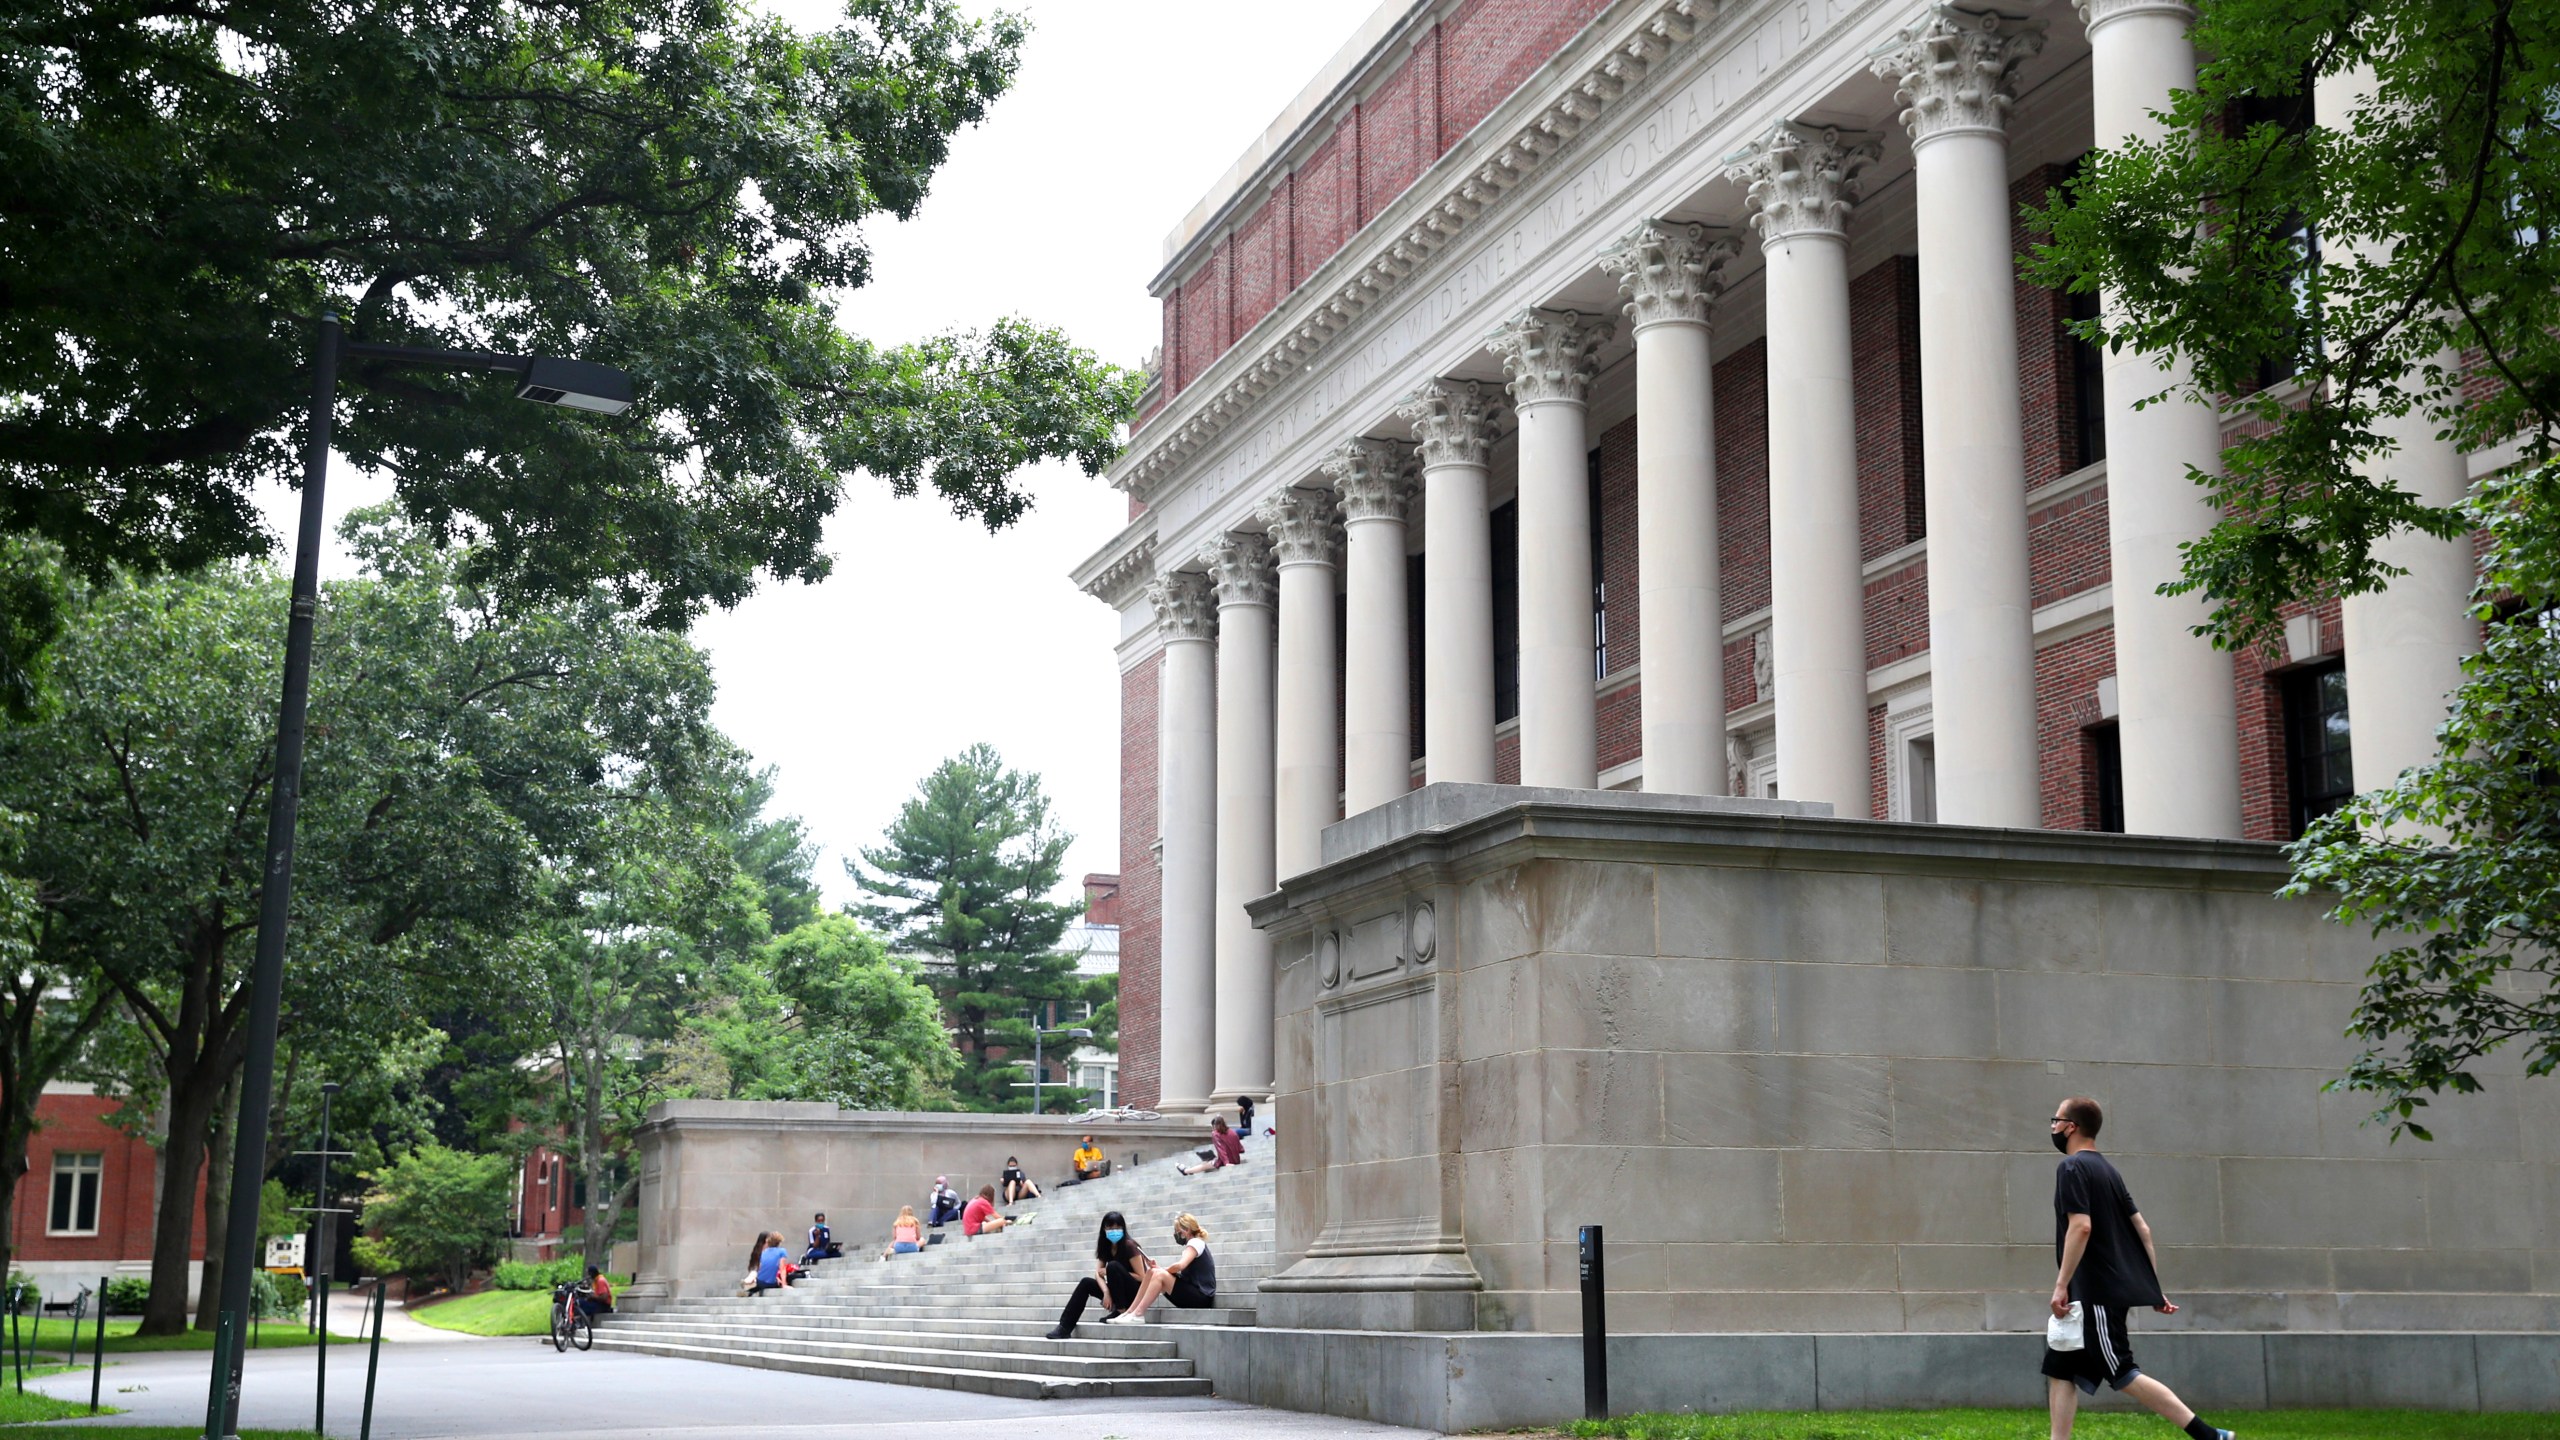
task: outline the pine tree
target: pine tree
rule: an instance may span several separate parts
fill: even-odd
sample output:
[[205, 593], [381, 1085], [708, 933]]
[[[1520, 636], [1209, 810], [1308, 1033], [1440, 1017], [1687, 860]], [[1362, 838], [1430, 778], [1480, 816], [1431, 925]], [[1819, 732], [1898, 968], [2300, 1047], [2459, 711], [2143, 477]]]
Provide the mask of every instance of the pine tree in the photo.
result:
[[847, 870], [873, 901], [857, 908], [896, 952], [916, 957], [943, 1007], [963, 1061], [952, 1088], [964, 1109], [982, 1111], [1028, 1109], [1027, 1093], [1012, 1089], [1033, 1046], [1030, 1016], [1037, 1005], [1079, 994], [1074, 957], [1058, 945], [1081, 906], [1076, 900], [1055, 901], [1071, 836], [1056, 827], [1037, 776], [1005, 768], [994, 748], [979, 743], [939, 766], [923, 780], [878, 847], [867, 848]]

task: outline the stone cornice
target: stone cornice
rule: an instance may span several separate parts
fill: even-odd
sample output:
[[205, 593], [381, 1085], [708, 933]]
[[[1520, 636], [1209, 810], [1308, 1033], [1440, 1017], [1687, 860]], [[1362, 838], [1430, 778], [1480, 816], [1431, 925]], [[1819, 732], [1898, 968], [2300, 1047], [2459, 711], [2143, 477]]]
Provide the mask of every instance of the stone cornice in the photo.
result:
[[1080, 565], [1069, 577], [1079, 590], [1116, 609], [1126, 609], [1154, 574], [1158, 538], [1152, 525], [1141, 518]]
[[1486, 340], [1487, 348], [1501, 360], [1509, 377], [1515, 407], [1557, 402], [1584, 404], [1597, 369], [1597, 350], [1613, 336], [1616, 324], [1609, 317], [1533, 307], [1519, 313]]
[[1488, 466], [1495, 435], [1495, 420], [1500, 408], [1500, 394], [1477, 381], [1433, 380], [1396, 405], [1394, 414], [1413, 423], [1418, 438], [1420, 463], [1425, 470], [1448, 465]]
[[1547, 98], [1499, 127], [1508, 103], [1429, 168], [1372, 226], [1364, 230], [1219, 357], [1145, 426], [1110, 471], [1110, 484], [1141, 497], [1215, 439], [1279, 382], [1307, 368], [1312, 358], [1402, 280], [1469, 227], [1498, 199], [1541, 170], [1546, 161], [1616, 102], [1641, 78], [1711, 26], [1723, 0], [1658, 0], [1636, 21], [1587, 53], [1580, 70], [1546, 91]]
[[1845, 135], [1835, 127], [1814, 128], [1792, 121], [1779, 121], [1761, 141], [1728, 159], [1727, 177], [1746, 183], [1748, 197], [1757, 209], [1750, 222], [1768, 246], [1804, 234], [1845, 237], [1847, 219], [1863, 189], [1858, 173], [1879, 158], [1882, 148], [1873, 140]]
[[1664, 323], [1706, 324], [1724, 289], [1724, 267], [1738, 252], [1730, 238], [1710, 234], [1703, 225], [1647, 220], [1598, 258], [1599, 269], [1616, 278], [1633, 331]]
[[1972, 133], [2005, 134], [2008, 114], [2015, 101], [2015, 75], [2020, 64], [2042, 50], [2046, 22], [1934, 3], [1870, 56], [1873, 72], [1898, 84], [1897, 99], [1906, 107], [1900, 116], [1915, 146], [1946, 135]]

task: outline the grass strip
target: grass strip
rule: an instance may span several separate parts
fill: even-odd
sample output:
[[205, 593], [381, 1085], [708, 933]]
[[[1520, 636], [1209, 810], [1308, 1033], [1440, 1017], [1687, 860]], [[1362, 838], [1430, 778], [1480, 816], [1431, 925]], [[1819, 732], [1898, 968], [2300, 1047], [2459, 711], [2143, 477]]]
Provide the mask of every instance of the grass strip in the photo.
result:
[[[107, 1333], [104, 1348], [109, 1355], [171, 1351], [210, 1351], [214, 1337], [210, 1331], [190, 1330], [171, 1336], [137, 1336], [138, 1318], [113, 1318], [106, 1321]], [[27, 1344], [33, 1358], [51, 1351], [51, 1363], [60, 1364], [73, 1337], [71, 1321], [50, 1318], [26, 1325], [32, 1333]], [[257, 1348], [289, 1348], [315, 1343], [299, 1320], [275, 1320], [255, 1326]], [[82, 1364], [90, 1358], [95, 1335], [94, 1322], [83, 1321], [78, 1336], [78, 1350]], [[351, 1336], [335, 1335], [330, 1343], [340, 1345], [362, 1343]]]
[[[1969, 1410], [1747, 1413], [1734, 1415], [1642, 1414], [1572, 1424], [1568, 1433], [1576, 1437], [1614, 1437], [1618, 1440], [2046, 1440], [2050, 1429], [2044, 1410]], [[2246, 1440], [2560, 1440], [2560, 1415], [2360, 1410], [2207, 1411], [2208, 1418]], [[2078, 1419], [2074, 1440], [2182, 1440], [2178, 1432], [2148, 1413], [2083, 1412]]]

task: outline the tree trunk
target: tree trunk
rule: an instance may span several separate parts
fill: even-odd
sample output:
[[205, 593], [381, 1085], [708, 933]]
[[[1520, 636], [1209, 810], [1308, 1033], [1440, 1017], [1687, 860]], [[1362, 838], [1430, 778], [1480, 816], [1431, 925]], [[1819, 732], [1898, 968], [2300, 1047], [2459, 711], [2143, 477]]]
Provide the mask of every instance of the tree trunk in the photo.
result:
[[222, 1287], [225, 1272], [229, 1211], [234, 1189], [234, 1148], [237, 1132], [237, 1082], [236, 1078], [222, 1088], [209, 1133], [205, 1208], [206, 1252], [196, 1310], [195, 1328], [211, 1332], [218, 1328]]
[[[197, 1187], [205, 1163], [207, 1131], [219, 1099], [199, 1097], [185, 1087], [172, 1084], [168, 1104], [169, 1123], [160, 1158], [162, 1180], [155, 1219], [150, 1292], [137, 1333], [145, 1335], [178, 1335], [187, 1329], [188, 1276]], [[219, 1235], [208, 1231], [208, 1255], [219, 1247]]]

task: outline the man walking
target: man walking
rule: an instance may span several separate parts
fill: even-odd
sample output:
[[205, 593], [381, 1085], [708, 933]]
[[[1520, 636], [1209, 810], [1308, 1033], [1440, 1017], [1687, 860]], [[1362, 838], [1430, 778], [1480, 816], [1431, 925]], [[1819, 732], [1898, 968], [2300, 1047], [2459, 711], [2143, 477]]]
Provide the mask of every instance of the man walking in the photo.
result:
[[2062, 1101], [2051, 1121], [2051, 1141], [2065, 1156], [2058, 1166], [2054, 1201], [2058, 1273], [2051, 1299], [2053, 1317], [2067, 1319], [2076, 1301], [2082, 1313], [2082, 1345], [2074, 1350], [2047, 1349], [2041, 1369], [2048, 1381], [2051, 1440], [2071, 1440], [2081, 1391], [2094, 1395], [2102, 1381], [2132, 1398], [2197, 1440], [2233, 1440], [2233, 1432], [2214, 1427], [2193, 1412], [2165, 1385], [2141, 1372], [2130, 1349], [2128, 1315], [2138, 1305], [2173, 1315], [2178, 1309], [2160, 1291], [2154, 1239], [2120, 1174], [2095, 1146], [2104, 1115], [2094, 1099], [2075, 1097]]

